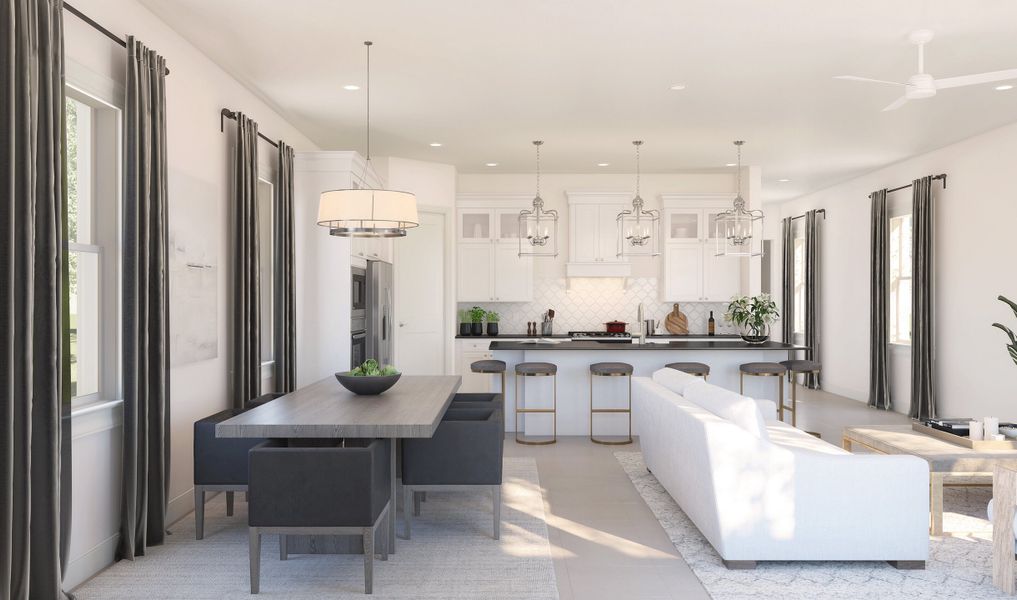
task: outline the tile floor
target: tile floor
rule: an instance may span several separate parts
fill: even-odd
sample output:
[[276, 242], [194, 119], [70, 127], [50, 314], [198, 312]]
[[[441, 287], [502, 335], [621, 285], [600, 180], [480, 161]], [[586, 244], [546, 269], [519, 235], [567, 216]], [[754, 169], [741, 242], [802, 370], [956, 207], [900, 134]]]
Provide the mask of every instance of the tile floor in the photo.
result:
[[[614, 457], [613, 451], [638, 449], [638, 442], [630, 446], [600, 446], [580, 437], [560, 437], [557, 444], [549, 446], [525, 446], [516, 444], [509, 436], [506, 441], [506, 456], [533, 456], [537, 461], [559, 591], [562, 600], [635, 599], [647, 600], [668, 599], [696, 600], [711, 598], [679, 554]], [[798, 428], [821, 433], [823, 439], [839, 445], [842, 427], [854, 425], [908, 423], [907, 416], [870, 409], [862, 403], [821, 391], [799, 389]]]

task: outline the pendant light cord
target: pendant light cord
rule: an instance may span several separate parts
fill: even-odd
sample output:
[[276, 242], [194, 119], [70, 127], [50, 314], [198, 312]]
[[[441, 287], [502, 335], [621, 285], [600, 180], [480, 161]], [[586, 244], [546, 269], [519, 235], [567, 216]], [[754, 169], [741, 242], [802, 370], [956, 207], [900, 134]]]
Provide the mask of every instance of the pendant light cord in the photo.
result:
[[371, 157], [371, 145], [370, 112], [370, 93], [371, 89], [370, 76], [370, 51], [373, 43], [370, 41], [365, 41], [364, 44], [367, 48], [366, 59], [366, 105], [367, 103], [366, 112], [367, 125], [366, 138], [366, 161], [370, 163]]

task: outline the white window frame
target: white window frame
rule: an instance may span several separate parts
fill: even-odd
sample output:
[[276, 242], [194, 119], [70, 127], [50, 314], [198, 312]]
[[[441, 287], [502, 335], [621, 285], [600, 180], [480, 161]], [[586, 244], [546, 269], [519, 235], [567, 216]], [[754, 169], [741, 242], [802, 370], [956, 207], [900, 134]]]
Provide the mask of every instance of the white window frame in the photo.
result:
[[121, 217], [122, 181], [122, 113], [120, 108], [69, 82], [65, 88], [66, 96], [92, 108], [92, 153], [90, 161], [91, 175], [90, 182], [92, 243], [68, 243], [68, 250], [86, 253], [95, 253], [99, 258], [98, 298], [100, 321], [98, 349], [99, 356], [98, 389], [94, 393], [73, 397], [71, 401], [72, 411], [122, 400], [121, 363], [121, 284], [120, 280], [122, 236]]
[[792, 316], [793, 320], [792, 329], [795, 335], [805, 336], [805, 294], [806, 288], [804, 263], [805, 259], [805, 241], [803, 237], [793, 237], [793, 288], [792, 301], [793, 305]]
[[[910, 332], [911, 325], [909, 317], [907, 324], [909, 334], [906, 339], [898, 336], [901, 326], [901, 312], [902, 302], [906, 302], [910, 306], [912, 296], [902, 299], [899, 294], [899, 290], [901, 281], [913, 281], [913, 263], [909, 270], [912, 274], [907, 276], [902, 275], [904, 263], [904, 257], [911, 254], [910, 249], [903, 243], [904, 235], [897, 235], [897, 250], [899, 258], [896, 273], [892, 265], [892, 260], [888, 260], [889, 265], [888, 290], [888, 304], [890, 315], [888, 326], [890, 329], [888, 339], [889, 343], [894, 345], [910, 347], [912, 342]], [[913, 236], [913, 220], [911, 212], [892, 215], [889, 219], [890, 243], [887, 254], [892, 256], [893, 250], [893, 231], [895, 227], [910, 223], [912, 238]], [[896, 323], [896, 328], [891, 325]]]
[[[274, 221], [275, 191], [275, 183], [266, 177], [259, 176], [256, 190], [260, 190], [262, 185], [266, 185], [269, 191], [268, 211], [262, 211], [261, 198], [256, 196], [256, 201], [259, 205], [259, 227], [268, 225], [268, 256], [270, 261], [267, 272], [263, 264], [259, 265], [260, 275], [268, 275], [261, 278], [260, 284], [262, 291], [267, 287], [269, 291], [267, 297], [270, 309], [269, 313], [270, 319], [261, 319], [261, 335], [263, 340], [267, 338], [270, 342], [269, 346], [271, 354], [267, 358], [260, 352], [262, 370], [271, 369], [275, 365], [274, 348], [274, 326], [276, 315], [274, 303], [275, 270], [274, 257], [275, 230]], [[259, 238], [259, 243], [263, 248], [266, 240]], [[261, 317], [265, 317], [265, 309], [263, 301]], [[259, 257], [259, 262], [263, 262], [263, 257]]]

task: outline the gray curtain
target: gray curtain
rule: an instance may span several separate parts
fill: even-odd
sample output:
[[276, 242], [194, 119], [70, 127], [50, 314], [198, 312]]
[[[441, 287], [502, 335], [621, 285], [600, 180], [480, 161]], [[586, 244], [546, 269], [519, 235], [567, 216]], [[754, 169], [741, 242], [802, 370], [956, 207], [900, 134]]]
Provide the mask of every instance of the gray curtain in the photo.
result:
[[70, 397], [67, 264], [66, 185], [64, 167], [64, 101], [62, 6], [61, 0], [15, 0], [5, 2], [0, 21], [0, 164], [0, 341], [0, 490], [0, 598], [15, 600], [69, 598], [60, 588], [66, 564], [70, 509]]
[[910, 416], [914, 419], [936, 418], [935, 370], [934, 359], [934, 210], [931, 192], [933, 177], [927, 176], [913, 181], [913, 238], [912, 242], [913, 274], [912, 305], [912, 363]]
[[794, 267], [794, 245], [793, 222], [791, 217], [782, 218], [782, 236], [781, 240], [782, 254], [782, 304], [783, 308], [782, 323], [782, 338], [785, 343], [793, 343], [794, 317], [793, 313]]
[[888, 279], [889, 275], [888, 252], [889, 238], [886, 202], [886, 188], [870, 194], [871, 203], [870, 278], [870, 373], [869, 406], [881, 409], [891, 409], [891, 397], [889, 385], [887, 352], [889, 321], [888, 292]]
[[294, 178], [293, 173], [294, 153], [292, 148], [279, 140], [278, 167], [274, 221], [275, 226], [274, 237], [275, 274], [276, 278], [274, 289], [275, 316], [274, 331], [275, 391], [286, 393], [295, 390], [295, 319], [293, 194]]
[[165, 60], [129, 35], [127, 42], [126, 92], [124, 118], [123, 268], [122, 306], [124, 425], [121, 518], [118, 559], [133, 559], [146, 553], [146, 546], [161, 545], [165, 539], [170, 461], [168, 254], [168, 204], [166, 132]]
[[234, 226], [233, 260], [234, 264], [233, 309], [233, 407], [240, 408], [260, 394], [260, 286], [257, 189], [258, 145], [257, 123], [240, 112], [236, 113], [237, 133], [233, 162]]
[[[819, 222], [817, 210], [808, 210], [805, 215], [804, 261], [805, 297], [804, 307], [805, 333], [805, 345], [809, 348], [805, 353], [808, 360], [820, 361], [820, 350], [819, 311], [820, 275]], [[807, 387], [813, 389], [819, 389], [821, 382], [819, 373], [809, 373], [804, 375], [804, 382]]]

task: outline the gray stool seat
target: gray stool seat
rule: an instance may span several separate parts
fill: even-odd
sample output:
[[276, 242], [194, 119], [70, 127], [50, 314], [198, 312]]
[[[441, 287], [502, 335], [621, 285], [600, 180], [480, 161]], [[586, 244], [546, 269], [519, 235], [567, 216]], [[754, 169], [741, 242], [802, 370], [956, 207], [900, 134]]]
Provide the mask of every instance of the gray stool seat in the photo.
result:
[[557, 365], [546, 362], [524, 362], [516, 364], [515, 371], [517, 375], [556, 375], [557, 371]]
[[485, 360], [479, 360], [470, 364], [471, 371], [475, 373], [504, 373], [506, 370], [506, 364], [503, 360], [487, 359]]
[[665, 367], [687, 373], [688, 374], [699, 376], [705, 376], [710, 374], [710, 368], [707, 364], [699, 362], [675, 362], [664, 365]]
[[782, 363], [764, 362], [752, 362], [739, 365], [739, 370], [743, 373], [755, 375], [781, 375], [787, 372], [787, 368]]
[[633, 372], [633, 366], [627, 363], [621, 362], [598, 362], [590, 365], [590, 372], [595, 375], [631, 375]]
[[783, 365], [788, 371], [797, 372], [809, 372], [820, 371], [822, 367], [820, 363], [815, 361], [799, 359], [782, 361], [779, 364]]

